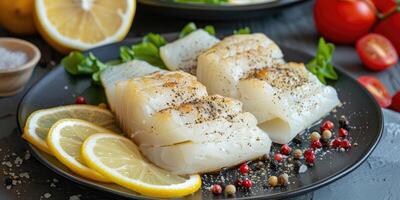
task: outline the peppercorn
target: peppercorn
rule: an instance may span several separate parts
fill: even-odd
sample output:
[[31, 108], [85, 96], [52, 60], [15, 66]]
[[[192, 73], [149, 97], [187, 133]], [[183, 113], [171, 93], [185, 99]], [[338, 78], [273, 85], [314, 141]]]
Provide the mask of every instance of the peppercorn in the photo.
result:
[[85, 97], [81, 96], [77, 96], [79, 97], [76, 97], [75, 103], [78, 104], [86, 104], [87, 103]]
[[289, 155], [292, 149], [286, 144], [285, 144], [281, 146], [280, 152], [285, 155]]
[[345, 116], [343, 115], [342, 115], [339, 120], [339, 124], [340, 128], [345, 128], [343, 129], [349, 130], [350, 126], [349, 128], [349, 122]]
[[251, 180], [247, 179], [243, 181], [242, 182], [242, 186], [246, 188], [251, 188], [253, 183], [252, 182]]
[[262, 158], [263, 160], [268, 161], [270, 160], [270, 155], [268, 154], [264, 154]]
[[298, 149], [296, 149], [293, 153], [293, 157], [296, 159], [302, 159], [300, 158], [304, 155], [303, 154], [302, 150]]
[[345, 149], [349, 149], [351, 147], [351, 143], [348, 141], [350, 140], [344, 139], [345, 140], [341, 141], [340, 147]]
[[311, 147], [315, 149], [317, 149], [322, 147], [322, 143], [318, 140], [314, 140], [316, 141], [311, 142]]
[[331, 130], [335, 127], [334, 126], [333, 122], [332, 122], [328, 120], [326, 121], [321, 125], [320, 130], [322, 132], [325, 130]]
[[278, 185], [278, 178], [275, 176], [270, 176], [268, 179], [268, 184], [272, 187], [274, 187]]
[[332, 132], [329, 130], [324, 130], [322, 133], [322, 140], [326, 142], [332, 137]]
[[274, 158], [275, 161], [280, 162], [284, 159], [283, 158], [282, 154], [278, 153], [275, 153]]
[[310, 139], [311, 141], [315, 141], [320, 140], [321, 136], [318, 132], [312, 132], [311, 136], [310, 134]]
[[301, 144], [302, 142], [301, 136], [299, 135], [296, 136], [296, 137], [292, 139], [292, 142], [296, 144]]
[[341, 137], [347, 137], [348, 135], [348, 131], [346, 129], [342, 128], [340, 128], [338, 132], [340, 138]]
[[278, 177], [278, 181], [279, 185], [283, 186], [287, 186], [289, 183], [289, 178], [288, 174], [284, 173], [282, 174]]
[[250, 169], [247, 163], [243, 163], [240, 167], [239, 169], [242, 174], [247, 174], [248, 173]]
[[222, 193], [222, 188], [219, 184], [215, 184], [211, 186], [211, 191], [212, 193], [217, 195]]
[[10, 177], [6, 177], [4, 181], [5, 185], [7, 186], [12, 185], [12, 181], [13, 181]]
[[227, 185], [225, 188], [225, 190], [224, 190], [226, 195], [230, 196], [234, 196], [236, 192], [236, 187], [234, 185], [230, 184], [231, 185]]
[[331, 146], [333, 148], [337, 148], [341, 145], [341, 141], [342, 142], [340, 138], [336, 138], [336, 139], [332, 141]]

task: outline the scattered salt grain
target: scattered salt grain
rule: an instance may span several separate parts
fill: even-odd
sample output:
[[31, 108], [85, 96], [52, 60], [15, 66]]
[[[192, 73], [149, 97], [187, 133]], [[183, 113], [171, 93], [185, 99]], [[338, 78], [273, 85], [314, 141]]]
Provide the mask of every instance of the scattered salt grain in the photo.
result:
[[307, 171], [308, 167], [307, 166], [303, 164], [304, 165], [301, 165], [299, 169], [299, 173], [305, 173]]
[[69, 197], [69, 200], [80, 200], [81, 195], [73, 195]]
[[22, 65], [27, 62], [28, 58], [26, 54], [26, 53], [19, 51], [11, 51], [5, 48], [0, 46], [0, 70], [5, 70], [14, 69]]
[[47, 199], [51, 197], [51, 194], [50, 193], [46, 193], [42, 196]]

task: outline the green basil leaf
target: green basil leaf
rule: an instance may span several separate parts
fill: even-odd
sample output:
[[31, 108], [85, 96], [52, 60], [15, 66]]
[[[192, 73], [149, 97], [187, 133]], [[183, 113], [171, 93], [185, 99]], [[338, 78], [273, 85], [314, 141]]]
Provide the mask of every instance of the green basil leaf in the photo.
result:
[[182, 30], [179, 35], [179, 38], [182, 38], [188, 35], [194, 31], [197, 30], [197, 27], [195, 23], [191, 22], [187, 24]]
[[163, 62], [160, 57], [159, 52], [159, 50], [154, 44], [150, 43], [141, 43], [136, 45], [135, 44], [132, 48], [133, 53], [134, 51], [134, 55], [135, 59], [137, 59], [145, 61], [153, 65], [157, 66], [161, 68], [166, 68]]

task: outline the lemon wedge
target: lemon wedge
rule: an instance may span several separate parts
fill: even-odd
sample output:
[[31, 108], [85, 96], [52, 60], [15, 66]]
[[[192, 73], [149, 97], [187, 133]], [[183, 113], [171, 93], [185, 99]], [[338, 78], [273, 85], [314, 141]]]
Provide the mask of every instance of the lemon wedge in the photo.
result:
[[46, 140], [49, 131], [53, 124], [57, 122], [58, 120], [66, 118], [75, 118], [84, 120], [106, 128], [110, 130], [116, 132], [120, 132], [116, 125], [114, 115], [108, 110], [100, 108], [96, 106], [88, 105], [70, 105], [68, 106], [63, 106], [47, 109], [39, 110], [32, 113], [28, 118], [25, 126], [23, 135], [22, 137], [41, 150], [51, 154], [47, 145]]
[[136, 0], [45, 0], [35, 0], [35, 6], [34, 21], [42, 37], [55, 48], [61, 52], [65, 53], [71, 50], [84, 50], [98, 46], [122, 40], [127, 34], [130, 29], [136, 9]]
[[87, 167], [84, 162], [81, 155], [81, 147], [85, 139], [91, 135], [97, 133], [102, 133], [113, 134], [108, 130], [91, 123], [82, 120], [74, 119], [63, 119], [55, 123], [50, 130], [47, 138], [47, 142], [50, 150], [57, 159], [71, 170], [76, 173], [86, 178], [98, 181], [105, 182], [109, 182], [107, 178], [93, 170]]
[[133, 142], [126, 138], [118, 135], [104, 134], [100, 133], [89, 136], [85, 141], [81, 150], [83, 158], [88, 166], [102, 174], [112, 181], [122, 186], [147, 196], [162, 198], [170, 198], [186, 196], [195, 192], [201, 187], [201, 178], [199, 175], [183, 176], [174, 175], [146, 161], [141, 155], [137, 147]]

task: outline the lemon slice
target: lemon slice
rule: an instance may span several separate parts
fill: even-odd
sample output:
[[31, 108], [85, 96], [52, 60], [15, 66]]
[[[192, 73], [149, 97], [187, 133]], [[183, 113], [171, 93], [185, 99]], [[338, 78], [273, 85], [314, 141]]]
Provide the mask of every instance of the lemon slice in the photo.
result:
[[35, 12], [34, 17], [35, 23], [40, 33], [46, 41], [58, 50], [62, 52], [67, 52], [71, 50], [84, 50], [98, 46], [122, 40], [126, 35], [130, 29], [136, 9], [136, 0], [45, 0], [35, 0]]
[[56, 158], [74, 172], [86, 178], [98, 181], [105, 182], [110, 182], [104, 176], [93, 170], [87, 167], [82, 158], [81, 153], [81, 147], [85, 139], [91, 135], [97, 133], [104, 133], [113, 134], [108, 130], [91, 123], [82, 120], [74, 119], [64, 119], [55, 123], [50, 130], [47, 138], [47, 142], [51, 151]]
[[104, 134], [100, 133], [92, 135], [86, 139], [81, 149], [83, 157], [88, 166], [104, 175], [112, 181], [120, 185], [147, 196], [163, 198], [169, 198], [186, 196], [195, 192], [201, 187], [201, 179], [199, 175], [183, 176], [174, 175], [146, 161], [141, 155], [137, 147], [133, 142], [126, 138], [118, 135]]
[[85, 120], [106, 128], [111, 130], [115, 132], [119, 132], [115, 124], [115, 119], [112, 113], [108, 110], [100, 108], [96, 106], [86, 105], [71, 105], [67, 106], [62, 106], [48, 109], [40, 110], [33, 112], [28, 118], [24, 129], [24, 133], [22, 137], [40, 149], [50, 154], [46, 140], [48, 132], [53, 124], [57, 122], [58, 120], [66, 118], [75, 118]]

